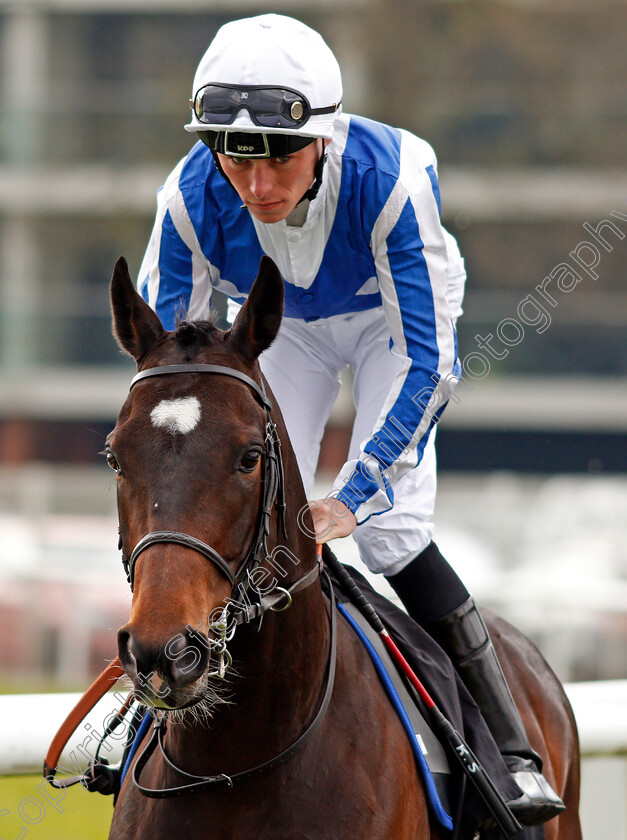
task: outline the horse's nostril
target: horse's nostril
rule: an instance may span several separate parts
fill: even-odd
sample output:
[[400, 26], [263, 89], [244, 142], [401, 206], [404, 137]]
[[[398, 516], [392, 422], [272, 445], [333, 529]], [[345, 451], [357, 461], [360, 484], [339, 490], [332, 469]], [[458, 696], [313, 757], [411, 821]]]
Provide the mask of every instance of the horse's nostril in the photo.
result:
[[137, 683], [141, 685], [149, 685], [156, 674], [160, 670], [159, 666], [163, 653], [162, 645], [151, 644], [144, 639], [130, 623], [118, 630], [118, 653], [120, 660], [128, 675]]
[[123, 666], [128, 670], [133, 663], [133, 657], [130, 651], [130, 633], [125, 628], [121, 628], [118, 632], [118, 655]]
[[165, 648], [165, 653], [162, 663], [171, 683], [180, 686], [188, 685], [200, 678], [207, 668], [209, 657], [209, 646], [206, 638], [202, 633], [186, 631], [175, 636], [169, 641]]
[[160, 677], [172, 687], [183, 687], [192, 683], [199, 679], [205, 671], [209, 663], [209, 644], [204, 634], [188, 630], [175, 634], [164, 644], [149, 643], [138, 634], [131, 626], [127, 625], [118, 631], [118, 649], [120, 660], [132, 679], [148, 682], [153, 690], [155, 678]]

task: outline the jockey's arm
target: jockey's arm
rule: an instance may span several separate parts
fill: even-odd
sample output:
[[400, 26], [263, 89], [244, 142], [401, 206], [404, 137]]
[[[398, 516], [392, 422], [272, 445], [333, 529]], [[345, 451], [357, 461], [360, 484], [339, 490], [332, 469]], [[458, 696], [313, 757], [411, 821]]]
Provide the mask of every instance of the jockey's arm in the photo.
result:
[[359, 458], [344, 465], [334, 484], [334, 493], [354, 515], [358, 524], [394, 505], [394, 483], [418, 464], [432, 428], [439, 419], [459, 375], [454, 320], [459, 313], [465, 273], [455, 241], [442, 227], [439, 214], [439, 192], [433, 152], [427, 144], [409, 135], [407, 152], [413, 165], [405, 181], [397, 183], [372, 232], [371, 243], [384, 310], [394, 353], [402, 363], [372, 434], [362, 445]]

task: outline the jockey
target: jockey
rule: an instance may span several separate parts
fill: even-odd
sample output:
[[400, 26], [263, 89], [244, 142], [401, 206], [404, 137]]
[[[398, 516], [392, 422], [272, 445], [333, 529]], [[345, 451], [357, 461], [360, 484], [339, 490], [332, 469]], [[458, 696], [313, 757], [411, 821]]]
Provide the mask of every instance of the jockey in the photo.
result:
[[510, 804], [520, 821], [531, 825], [547, 821], [564, 807], [541, 773], [541, 759], [531, 748], [484, 623], [470, 594], [432, 541], [436, 485], [435, 426], [460, 374], [455, 331], [467, 275], [456, 242], [440, 223], [436, 156], [429, 145], [409, 132], [342, 112], [342, 81], [337, 61], [319, 34], [289, 17], [271, 14], [226, 23], [219, 31], [197, 68], [190, 103], [193, 115], [185, 128], [199, 139], [160, 189], [155, 227], [140, 271], [139, 290], [170, 330], [177, 316], [208, 318], [212, 288], [225, 293], [236, 306], [245, 301], [263, 253], [273, 258], [285, 281], [285, 311], [279, 335], [259, 360], [285, 419], [307, 494], [311, 494], [321, 438], [339, 387], [338, 373], [352, 367], [356, 413], [348, 457], [329, 497], [309, 502], [318, 541], [354, 534], [364, 563], [372, 572], [383, 572], [411, 615], [442, 644], [475, 699], [523, 795]]

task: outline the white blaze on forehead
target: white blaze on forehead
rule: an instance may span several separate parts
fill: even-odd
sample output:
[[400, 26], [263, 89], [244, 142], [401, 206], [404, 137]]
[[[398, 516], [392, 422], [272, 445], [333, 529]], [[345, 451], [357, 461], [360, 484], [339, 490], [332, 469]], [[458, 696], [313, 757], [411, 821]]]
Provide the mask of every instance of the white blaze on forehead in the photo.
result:
[[201, 413], [200, 403], [197, 397], [186, 397], [170, 400], [163, 400], [153, 408], [150, 415], [152, 423], [156, 427], [163, 428], [172, 434], [178, 433], [186, 434], [192, 431], [197, 425], [200, 419]]

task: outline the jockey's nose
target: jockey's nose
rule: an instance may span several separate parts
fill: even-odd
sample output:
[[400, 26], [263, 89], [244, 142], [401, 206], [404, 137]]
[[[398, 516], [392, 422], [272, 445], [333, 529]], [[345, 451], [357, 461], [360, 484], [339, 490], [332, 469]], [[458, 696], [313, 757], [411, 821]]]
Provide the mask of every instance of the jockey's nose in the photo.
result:
[[173, 635], [163, 643], [144, 637], [129, 623], [118, 630], [118, 650], [121, 663], [140, 691], [143, 683], [152, 691], [158, 694], [161, 681], [174, 688], [182, 688], [195, 682], [204, 674], [209, 662], [209, 645], [205, 635], [197, 631], [183, 630], [179, 633]]
[[269, 195], [274, 186], [274, 181], [272, 169], [268, 165], [267, 161], [254, 161], [251, 170], [251, 174], [250, 189], [255, 198], [262, 199]]

